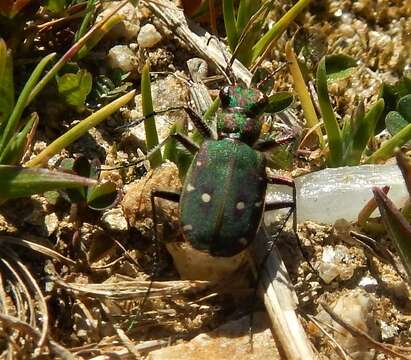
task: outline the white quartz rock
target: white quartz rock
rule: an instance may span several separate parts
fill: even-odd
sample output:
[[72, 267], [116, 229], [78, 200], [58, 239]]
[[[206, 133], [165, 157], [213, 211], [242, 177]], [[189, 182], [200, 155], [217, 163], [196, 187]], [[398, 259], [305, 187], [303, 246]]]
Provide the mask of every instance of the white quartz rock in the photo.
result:
[[[297, 218], [300, 223], [307, 220], [332, 224], [338, 219], [355, 220], [363, 207], [373, 196], [372, 190], [374, 186], [382, 187], [386, 185], [390, 186], [389, 197], [398, 207], [402, 206], [408, 197], [408, 193], [400, 170], [396, 165], [362, 165], [350, 167], [330, 168], [304, 175], [295, 179], [297, 190]], [[266, 201], [285, 199], [290, 200], [292, 191], [288, 187], [276, 185], [269, 185], [267, 193]], [[271, 211], [265, 219], [265, 223], [270, 223], [276, 213]]]

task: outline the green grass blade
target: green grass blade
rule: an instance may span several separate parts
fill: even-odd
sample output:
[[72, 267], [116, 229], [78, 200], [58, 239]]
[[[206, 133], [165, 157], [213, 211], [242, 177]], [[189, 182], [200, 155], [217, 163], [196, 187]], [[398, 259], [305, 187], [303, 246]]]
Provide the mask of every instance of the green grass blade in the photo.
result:
[[233, 53], [237, 45], [239, 35], [237, 31], [233, 0], [223, 0], [223, 8], [224, 22], [228, 43], [230, 48]]
[[258, 0], [240, 0], [240, 3], [238, 9], [238, 13], [236, 21], [236, 26], [238, 33], [242, 33], [246, 26], [248, 22], [260, 6], [262, 1]]
[[[142, 69], [141, 80], [141, 88], [142, 102], [143, 114], [145, 117], [148, 116], [145, 120], [144, 123], [146, 138], [147, 152], [153, 148], [159, 144], [158, 136], [156, 128], [154, 116], [149, 116], [154, 110], [152, 101], [150, 76], [148, 63], [146, 63]], [[162, 161], [161, 150], [157, 150], [149, 159], [151, 167], [155, 168], [161, 165]]]
[[94, 11], [95, 5], [96, 0], [88, 0], [87, 2], [86, 13], [83, 19], [79, 29], [76, 33], [75, 36], [74, 41], [77, 42], [80, 38], [86, 34], [87, 30], [88, 29], [93, 18]]
[[33, 71], [30, 77], [26, 83], [19, 97], [11, 115], [7, 122], [7, 124], [1, 137], [0, 144], [0, 155], [4, 150], [4, 149], [11, 138], [14, 134], [18, 126], [23, 112], [28, 103], [28, 99], [31, 92], [34, 87], [37, 83], [44, 69], [47, 65], [52, 59], [56, 54], [49, 54], [43, 58]]
[[411, 123], [401, 130], [390, 139], [384, 142], [381, 147], [370, 156], [366, 161], [366, 163], [376, 163], [383, 162], [393, 156], [395, 152], [396, 148], [399, 148], [411, 140]]
[[77, 61], [85, 57], [98, 43], [115, 25], [122, 21], [123, 17], [117, 14], [111, 17], [108, 21], [99, 28], [95, 30], [93, 34], [81, 48], [75, 56], [73, 60]]
[[341, 134], [340, 129], [333, 110], [329, 97], [328, 92], [326, 71], [325, 62], [325, 57], [320, 62], [317, 69], [316, 82], [320, 109], [327, 134], [328, 139], [329, 155], [328, 163], [330, 167], [337, 167], [342, 164], [343, 150]]
[[323, 135], [320, 128], [318, 126], [319, 121], [309, 92], [305, 83], [301, 70], [299, 66], [294, 52], [292, 48], [292, 42], [287, 42], [285, 47], [285, 51], [289, 66], [290, 72], [292, 76], [295, 90], [299, 98], [307, 124], [309, 128], [317, 127], [316, 132], [317, 136], [319, 140], [320, 147], [323, 148], [324, 144]]
[[263, 54], [265, 50], [269, 47], [271, 43], [277, 39], [284, 31], [289, 25], [302, 11], [310, 2], [310, 0], [299, 0], [292, 8], [277, 21], [274, 25], [254, 46], [252, 50], [252, 62], [254, 62], [259, 56]]
[[72, 59], [83, 46], [93, 37], [96, 32], [108, 22], [110, 18], [116, 14], [119, 10], [127, 4], [129, 0], [123, 0], [103, 19], [92, 27], [87, 33], [68, 50], [59, 60], [47, 73], [35, 87], [31, 92], [27, 103], [30, 103], [34, 98], [44, 87], [58, 72], [68, 61]]
[[400, 257], [409, 277], [409, 281], [411, 284], [411, 225], [404, 217], [382, 190], [378, 188], [373, 189], [374, 196], [379, 208], [386, 230], [393, 241], [398, 251]]
[[360, 161], [363, 153], [369, 141], [374, 134], [375, 128], [378, 121], [384, 110], [384, 99], [379, 99], [368, 111], [365, 116], [358, 120], [358, 123], [354, 124], [355, 128], [353, 132], [352, 146], [351, 151], [349, 155], [349, 160], [348, 165], [357, 165]]
[[4, 40], [0, 37], [0, 124], [3, 124], [9, 117], [13, 110], [15, 102], [14, 90], [13, 67], [13, 60], [12, 56], [11, 51], [7, 49], [7, 46]]
[[38, 123], [38, 117], [37, 113], [33, 113], [30, 117], [22, 131], [19, 133], [14, 135], [7, 145], [4, 151], [0, 155], [0, 164], [10, 165], [14, 165], [19, 164], [24, 154], [28, 140], [28, 136], [33, 127]]
[[134, 97], [135, 91], [133, 90], [112, 102], [91, 115], [76, 125], [50, 144], [40, 153], [36, 157], [25, 163], [25, 166], [32, 167], [40, 166], [45, 163], [53, 156], [85, 134], [88, 130], [94, 127], [104, 120], [113, 113], [126, 104]]
[[97, 181], [62, 172], [52, 171], [44, 169], [33, 169], [23, 168], [19, 166], [0, 165], [0, 197], [2, 200], [6, 199], [24, 197], [34, 194], [54, 190], [95, 185]]

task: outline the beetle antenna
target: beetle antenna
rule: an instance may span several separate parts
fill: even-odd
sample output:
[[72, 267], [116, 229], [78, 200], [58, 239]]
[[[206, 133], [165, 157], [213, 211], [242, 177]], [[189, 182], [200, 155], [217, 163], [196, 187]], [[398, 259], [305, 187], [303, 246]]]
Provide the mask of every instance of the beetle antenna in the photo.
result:
[[222, 55], [226, 64], [226, 67], [224, 71], [220, 66], [218, 66], [220, 70], [224, 75], [227, 81], [230, 85], [233, 85], [236, 81], [236, 79], [234, 73], [232, 69], [232, 65], [234, 60], [234, 56], [231, 56], [231, 59], [228, 58], [226, 52], [221, 44], [221, 43], [217, 37], [213, 35], [210, 35], [209, 39], [207, 41], [207, 47], [212, 39], [216, 42], [218, 48], [219, 48]]
[[[269, 80], [274, 77], [274, 75], [283, 70], [288, 64], [289, 63], [283, 63], [276, 69], [271, 73], [270, 73], [265, 77], [257, 83], [256, 88], [259, 89], [263, 84]], [[254, 72], [253, 77], [255, 73], [256, 72]]]

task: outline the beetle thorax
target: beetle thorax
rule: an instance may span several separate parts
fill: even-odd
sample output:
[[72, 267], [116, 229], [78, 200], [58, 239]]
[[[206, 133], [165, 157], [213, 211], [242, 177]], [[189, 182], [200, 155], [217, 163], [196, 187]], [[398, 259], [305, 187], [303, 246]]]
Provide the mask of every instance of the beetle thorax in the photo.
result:
[[219, 138], [230, 138], [237, 139], [251, 145], [259, 138], [262, 124], [261, 116], [267, 103], [267, 98], [260, 90], [239, 86], [225, 86], [220, 92], [220, 97], [222, 110], [217, 115], [217, 132]]

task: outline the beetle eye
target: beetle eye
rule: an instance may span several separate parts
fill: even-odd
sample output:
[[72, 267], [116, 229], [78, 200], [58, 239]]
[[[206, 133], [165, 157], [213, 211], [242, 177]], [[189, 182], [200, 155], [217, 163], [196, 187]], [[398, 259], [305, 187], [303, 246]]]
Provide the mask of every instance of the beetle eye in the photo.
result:
[[223, 108], [227, 108], [229, 106], [230, 100], [230, 90], [229, 86], [224, 86], [220, 91], [219, 95], [221, 103], [221, 105]]

